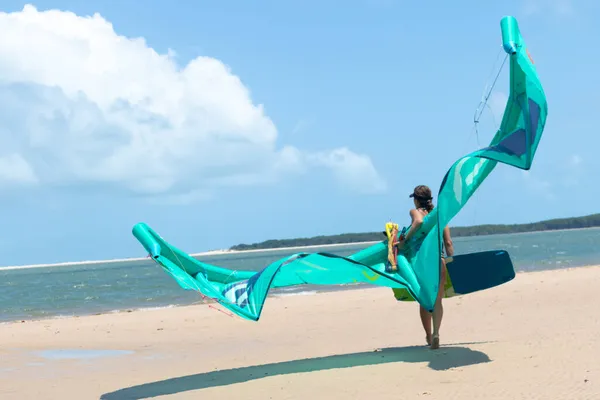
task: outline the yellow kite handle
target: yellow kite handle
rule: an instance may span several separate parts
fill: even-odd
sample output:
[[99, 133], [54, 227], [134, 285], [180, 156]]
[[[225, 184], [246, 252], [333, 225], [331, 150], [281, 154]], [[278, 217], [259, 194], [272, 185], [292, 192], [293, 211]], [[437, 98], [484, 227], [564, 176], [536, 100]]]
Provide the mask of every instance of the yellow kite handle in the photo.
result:
[[386, 224], [386, 234], [388, 238], [389, 239], [395, 240], [396, 233], [397, 233], [399, 228], [398, 224], [390, 222], [389, 222], [387, 223]]

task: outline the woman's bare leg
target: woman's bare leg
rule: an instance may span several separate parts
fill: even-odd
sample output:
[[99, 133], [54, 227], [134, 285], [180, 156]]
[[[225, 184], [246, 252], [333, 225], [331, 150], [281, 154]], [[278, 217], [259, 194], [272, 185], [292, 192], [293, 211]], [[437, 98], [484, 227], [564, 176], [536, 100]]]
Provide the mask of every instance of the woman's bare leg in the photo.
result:
[[426, 341], [428, 345], [431, 345], [431, 340], [432, 336], [431, 327], [432, 315], [426, 309], [421, 306], [419, 306], [420, 312], [420, 316], [422, 324], [426, 334]]
[[438, 294], [432, 315], [433, 317], [433, 331], [431, 348], [435, 349], [439, 348], [439, 331], [441, 324], [443, 316], [443, 308], [442, 301], [446, 279], [446, 268], [445, 261], [442, 257], [441, 264], [440, 284]]

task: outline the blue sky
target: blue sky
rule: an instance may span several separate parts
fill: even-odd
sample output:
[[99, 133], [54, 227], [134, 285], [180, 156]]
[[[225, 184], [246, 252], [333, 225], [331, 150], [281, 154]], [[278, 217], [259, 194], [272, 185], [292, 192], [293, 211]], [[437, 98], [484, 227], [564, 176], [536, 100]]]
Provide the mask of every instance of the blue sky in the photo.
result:
[[499, 165], [452, 224], [516, 223], [599, 212], [596, 176], [600, 163], [594, 152], [600, 143], [596, 126], [600, 61], [594, 39], [600, 36], [599, 3], [589, 0], [522, 0], [499, 2], [461, 1], [436, 4], [385, 0], [345, 2], [288, 1], [284, 2], [183, 2], [151, 1], [141, 8], [138, 1], [39, 1], [24, 9], [25, 2], [6, 0], [0, 7], [0, 36], [10, 39], [0, 46], [0, 188], [0, 219], [3, 223], [2, 265], [24, 264], [144, 256], [143, 250], [130, 233], [134, 223], [144, 220], [170, 242], [189, 253], [268, 239], [380, 230], [390, 218], [402, 224], [407, 222], [411, 188], [424, 182], [436, 191], [447, 169], [458, 158], [489, 142], [500, 119], [508, 87], [508, 64], [504, 67], [479, 125], [478, 138], [473, 134], [473, 113], [499, 65], [501, 17], [514, 14], [535, 62], [548, 98], [549, 118], [533, 167], [530, 173]]

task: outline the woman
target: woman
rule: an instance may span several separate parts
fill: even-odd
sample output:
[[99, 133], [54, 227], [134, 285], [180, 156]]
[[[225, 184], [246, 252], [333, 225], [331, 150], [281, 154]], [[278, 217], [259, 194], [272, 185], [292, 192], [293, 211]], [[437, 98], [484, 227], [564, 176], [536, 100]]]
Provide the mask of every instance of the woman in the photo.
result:
[[[429, 313], [426, 309], [420, 306], [420, 316], [426, 335], [427, 344], [433, 349], [439, 348], [439, 331], [443, 315], [442, 297], [443, 297], [446, 280], [446, 266], [443, 251], [441, 255], [440, 272], [440, 282], [438, 294], [433, 313]], [[410, 196], [414, 200], [415, 208], [410, 210], [410, 214], [412, 221], [411, 226], [404, 237], [400, 239], [398, 246], [399, 251], [405, 243], [419, 230], [423, 222], [423, 218], [430, 213], [433, 209], [432, 197], [430, 188], [424, 185], [418, 185]], [[450, 235], [449, 227], [445, 227], [443, 233], [443, 243], [447, 256], [452, 256], [454, 253], [453, 244]], [[431, 324], [433, 318], [433, 333], [431, 330]]]

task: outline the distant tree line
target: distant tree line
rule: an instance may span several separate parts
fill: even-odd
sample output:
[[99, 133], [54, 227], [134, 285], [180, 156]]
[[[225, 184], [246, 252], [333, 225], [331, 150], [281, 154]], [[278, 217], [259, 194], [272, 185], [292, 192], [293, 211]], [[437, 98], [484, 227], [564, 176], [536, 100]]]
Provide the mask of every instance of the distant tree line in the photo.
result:
[[[495, 224], [481, 225], [466, 227], [452, 227], [452, 237], [460, 237], [515, 233], [556, 230], [600, 227], [600, 214], [593, 214], [587, 216], [547, 220], [524, 224]], [[379, 241], [385, 238], [381, 230], [376, 232], [354, 233], [347, 233], [335, 235], [319, 236], [304, 238], [269, 240], [258, 243], [248, 244], [238, 244], [231, 247], [230, 250], [245, 250], [290, 247], [364, 242]]]

